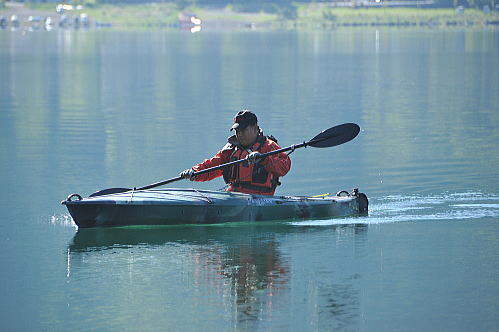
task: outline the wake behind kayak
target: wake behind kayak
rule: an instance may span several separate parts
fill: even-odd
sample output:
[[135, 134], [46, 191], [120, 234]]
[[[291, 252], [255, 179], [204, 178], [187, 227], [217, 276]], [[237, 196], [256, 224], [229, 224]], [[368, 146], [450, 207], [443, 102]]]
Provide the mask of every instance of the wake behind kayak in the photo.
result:
[[233, 222], [281, 221], [290, 220], [321, 219], [335, 217], [353, 216], [368, 213], [368, 200], [365, 194], [359, 193], [355, 188], [352, 193], [341, 191], [335, 195], [307, 196], [273, 196], [190, 189], [169, 189], [161, 190], [136, 190], [84, 198], [77, 194], [73, 194], [63, 201], [76, 224], [80, 228], [146, 225], [211, 224]]

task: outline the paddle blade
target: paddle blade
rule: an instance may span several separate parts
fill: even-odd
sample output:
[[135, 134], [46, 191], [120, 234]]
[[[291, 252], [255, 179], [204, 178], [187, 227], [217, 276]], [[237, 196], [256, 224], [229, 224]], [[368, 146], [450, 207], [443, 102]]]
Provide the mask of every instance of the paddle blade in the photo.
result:
[[126, 192], [131, 190], [132, 189], [124, 188], [111, 188], [107, 189], [101, 190], [90, 195], [89, 197], [93, 197], [106, 195], [110, 194], [121, 193]]
[[354, 123], [346, 123], [341, 125], [336, 126], [323, 131], [308, 142], [310, 142], [309, 146], [319, 148], [323, 148], [335, 146], [345, 143], [353, 139], [357, 136], [360, 131], [360, 127]]

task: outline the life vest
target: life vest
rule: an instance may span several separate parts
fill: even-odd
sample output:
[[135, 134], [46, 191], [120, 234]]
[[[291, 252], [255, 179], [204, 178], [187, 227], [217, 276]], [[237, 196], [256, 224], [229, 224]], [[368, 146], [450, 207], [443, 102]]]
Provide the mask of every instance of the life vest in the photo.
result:
[[[266, 170], [264, 166], [259, 163], [253, 164], [250, 165], [248, 162], [243, 162], [224, 169], [223, 176], [225, 182], [230, 185], [229, 190], [232, 189], [235, 191], [242, 191], [239, 189], [247, 189], [244, 191], [249, 191], [254, 193], [272, 195], [275, 191], [276, 187], [280, 184], [279, 178]], [[254, 151], [259, 151], [264, 146], [267, 139], [271, 139], [261, 134], [251, 148], [244, 148], [240, 146], [234, 146], [230, 159], [230, 161], [234, 161], [246, 158], [247, 155]]]

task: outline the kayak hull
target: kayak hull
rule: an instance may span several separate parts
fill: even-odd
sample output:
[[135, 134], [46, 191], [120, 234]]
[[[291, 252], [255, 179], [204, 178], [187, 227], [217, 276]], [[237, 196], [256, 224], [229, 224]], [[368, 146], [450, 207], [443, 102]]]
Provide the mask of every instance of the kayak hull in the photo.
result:
[[211, 224], [231, 222], [248, 222], [311, 219], [320, 219], [358, 215], [367, 213], [368, 207], [367, 197], [363, 194], [356, 192], [340, 196], [305, 197], [299, 196], [271, 196], [189, 189], [167, 189], [163, 190], [143, 190], [85, 198], [74, 194], [61, 203], [66, 206], [73, 219], [79, 228], [154, 225], [203, 224]]

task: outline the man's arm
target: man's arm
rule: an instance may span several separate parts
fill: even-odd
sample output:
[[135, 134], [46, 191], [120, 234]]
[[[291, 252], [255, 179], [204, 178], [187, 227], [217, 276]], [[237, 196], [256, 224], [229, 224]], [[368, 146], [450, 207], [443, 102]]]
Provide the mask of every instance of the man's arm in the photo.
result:
[[[230, 156], [230, 150], [221, 149], [213, 158], [207, 159], [191, 168], [195, 171], [200, 171], [209, 168], [217, 166], [229, 162]], [[196, 176], [193, 180], [196, 181], [209, 181], [223, 175], [223, 169], [213, 171]]]
[[[282, 152], [274, 155], [268, 156], [260, 162], [265, 168], [268, 171], [279, 177], [286, 175], [289, 171], [291, 167], [291, 160], [286, 153]], [[270, 143], [265, 145], [261, 152], [264, 153], [280, 149], [280, 146], [276, 143], [270, 140]]]

